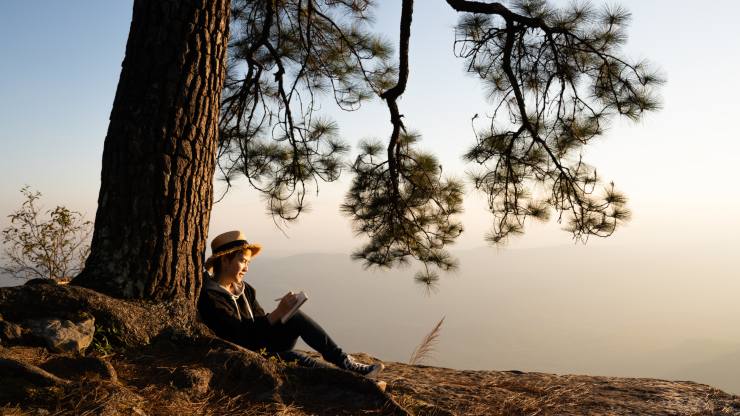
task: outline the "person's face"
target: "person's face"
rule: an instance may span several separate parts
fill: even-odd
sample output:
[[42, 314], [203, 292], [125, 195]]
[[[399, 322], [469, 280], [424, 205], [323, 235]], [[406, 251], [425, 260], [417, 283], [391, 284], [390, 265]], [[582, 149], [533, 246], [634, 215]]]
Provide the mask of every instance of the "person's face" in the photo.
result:
[[226, 259], [223, 271], [224, 271], [227, 276], [233, 276], [234, 281], [238, 281], [242, 280], [244, 276], [247, 272], [249, 268], [249, 264], [251, 260], [251, 251], [247, 250], [246, 252], [242, 252], [238, 254], [230, 260]]

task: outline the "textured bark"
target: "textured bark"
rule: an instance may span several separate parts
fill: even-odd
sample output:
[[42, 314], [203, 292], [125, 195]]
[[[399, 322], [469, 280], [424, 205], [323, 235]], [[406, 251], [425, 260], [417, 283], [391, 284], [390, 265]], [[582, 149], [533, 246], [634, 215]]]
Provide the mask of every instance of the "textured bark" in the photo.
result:
[[116, 297], [193, 301], [200, 288], [203, 260], [212, 201], [212, 187], [217, 146], [217, 126], [221, 92], [225, 74], [230, 0], [136, 0], [126, 51], [104, 147], [99, 198], [91, 250], [85, 270], [72, 282]]

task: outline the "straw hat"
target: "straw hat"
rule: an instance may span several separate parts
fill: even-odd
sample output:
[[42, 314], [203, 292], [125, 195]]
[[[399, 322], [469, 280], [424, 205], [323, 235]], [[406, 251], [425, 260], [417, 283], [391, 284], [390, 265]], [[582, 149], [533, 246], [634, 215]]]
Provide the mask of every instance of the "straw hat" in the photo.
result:
[[214, 261], [221, 256], [245, 249], [249, 249], [252, 257], [256, 256], [261, 250], [261, 245], [257, 244], [252, 244], [248, 242], [244, 234], [238, 230], [221, 233], [212, 240], [211, 245], [212, 255], [205, 261], [205, 268], [210, 271], [212, 269]]

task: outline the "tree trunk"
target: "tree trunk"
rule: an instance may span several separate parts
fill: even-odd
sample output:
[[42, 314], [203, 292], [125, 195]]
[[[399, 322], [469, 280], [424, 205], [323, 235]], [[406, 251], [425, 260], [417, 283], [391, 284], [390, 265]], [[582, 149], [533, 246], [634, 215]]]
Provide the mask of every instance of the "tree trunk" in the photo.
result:
[[230, 0], [136, 0], [125, 56], [104, 146], [99, 197], [90, 256], [82, 273], [72, 282], [115, 297], [161, 300], [185, 300], [192, 304], [200, 288], [203, 260], [211, 208], [217, 141], [217, 128], [227, 49]]

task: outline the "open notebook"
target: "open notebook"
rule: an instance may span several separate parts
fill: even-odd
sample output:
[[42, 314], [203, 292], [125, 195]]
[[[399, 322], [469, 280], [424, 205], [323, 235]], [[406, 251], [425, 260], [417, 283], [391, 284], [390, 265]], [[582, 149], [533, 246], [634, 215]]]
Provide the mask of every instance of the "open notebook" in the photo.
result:
[[284, 315], [281, 319], [281, 323], [283, 324], [289, 320], [308, 299], [306, 294], [302, 291], [295, 294], [297, 301], [290, 311]]

